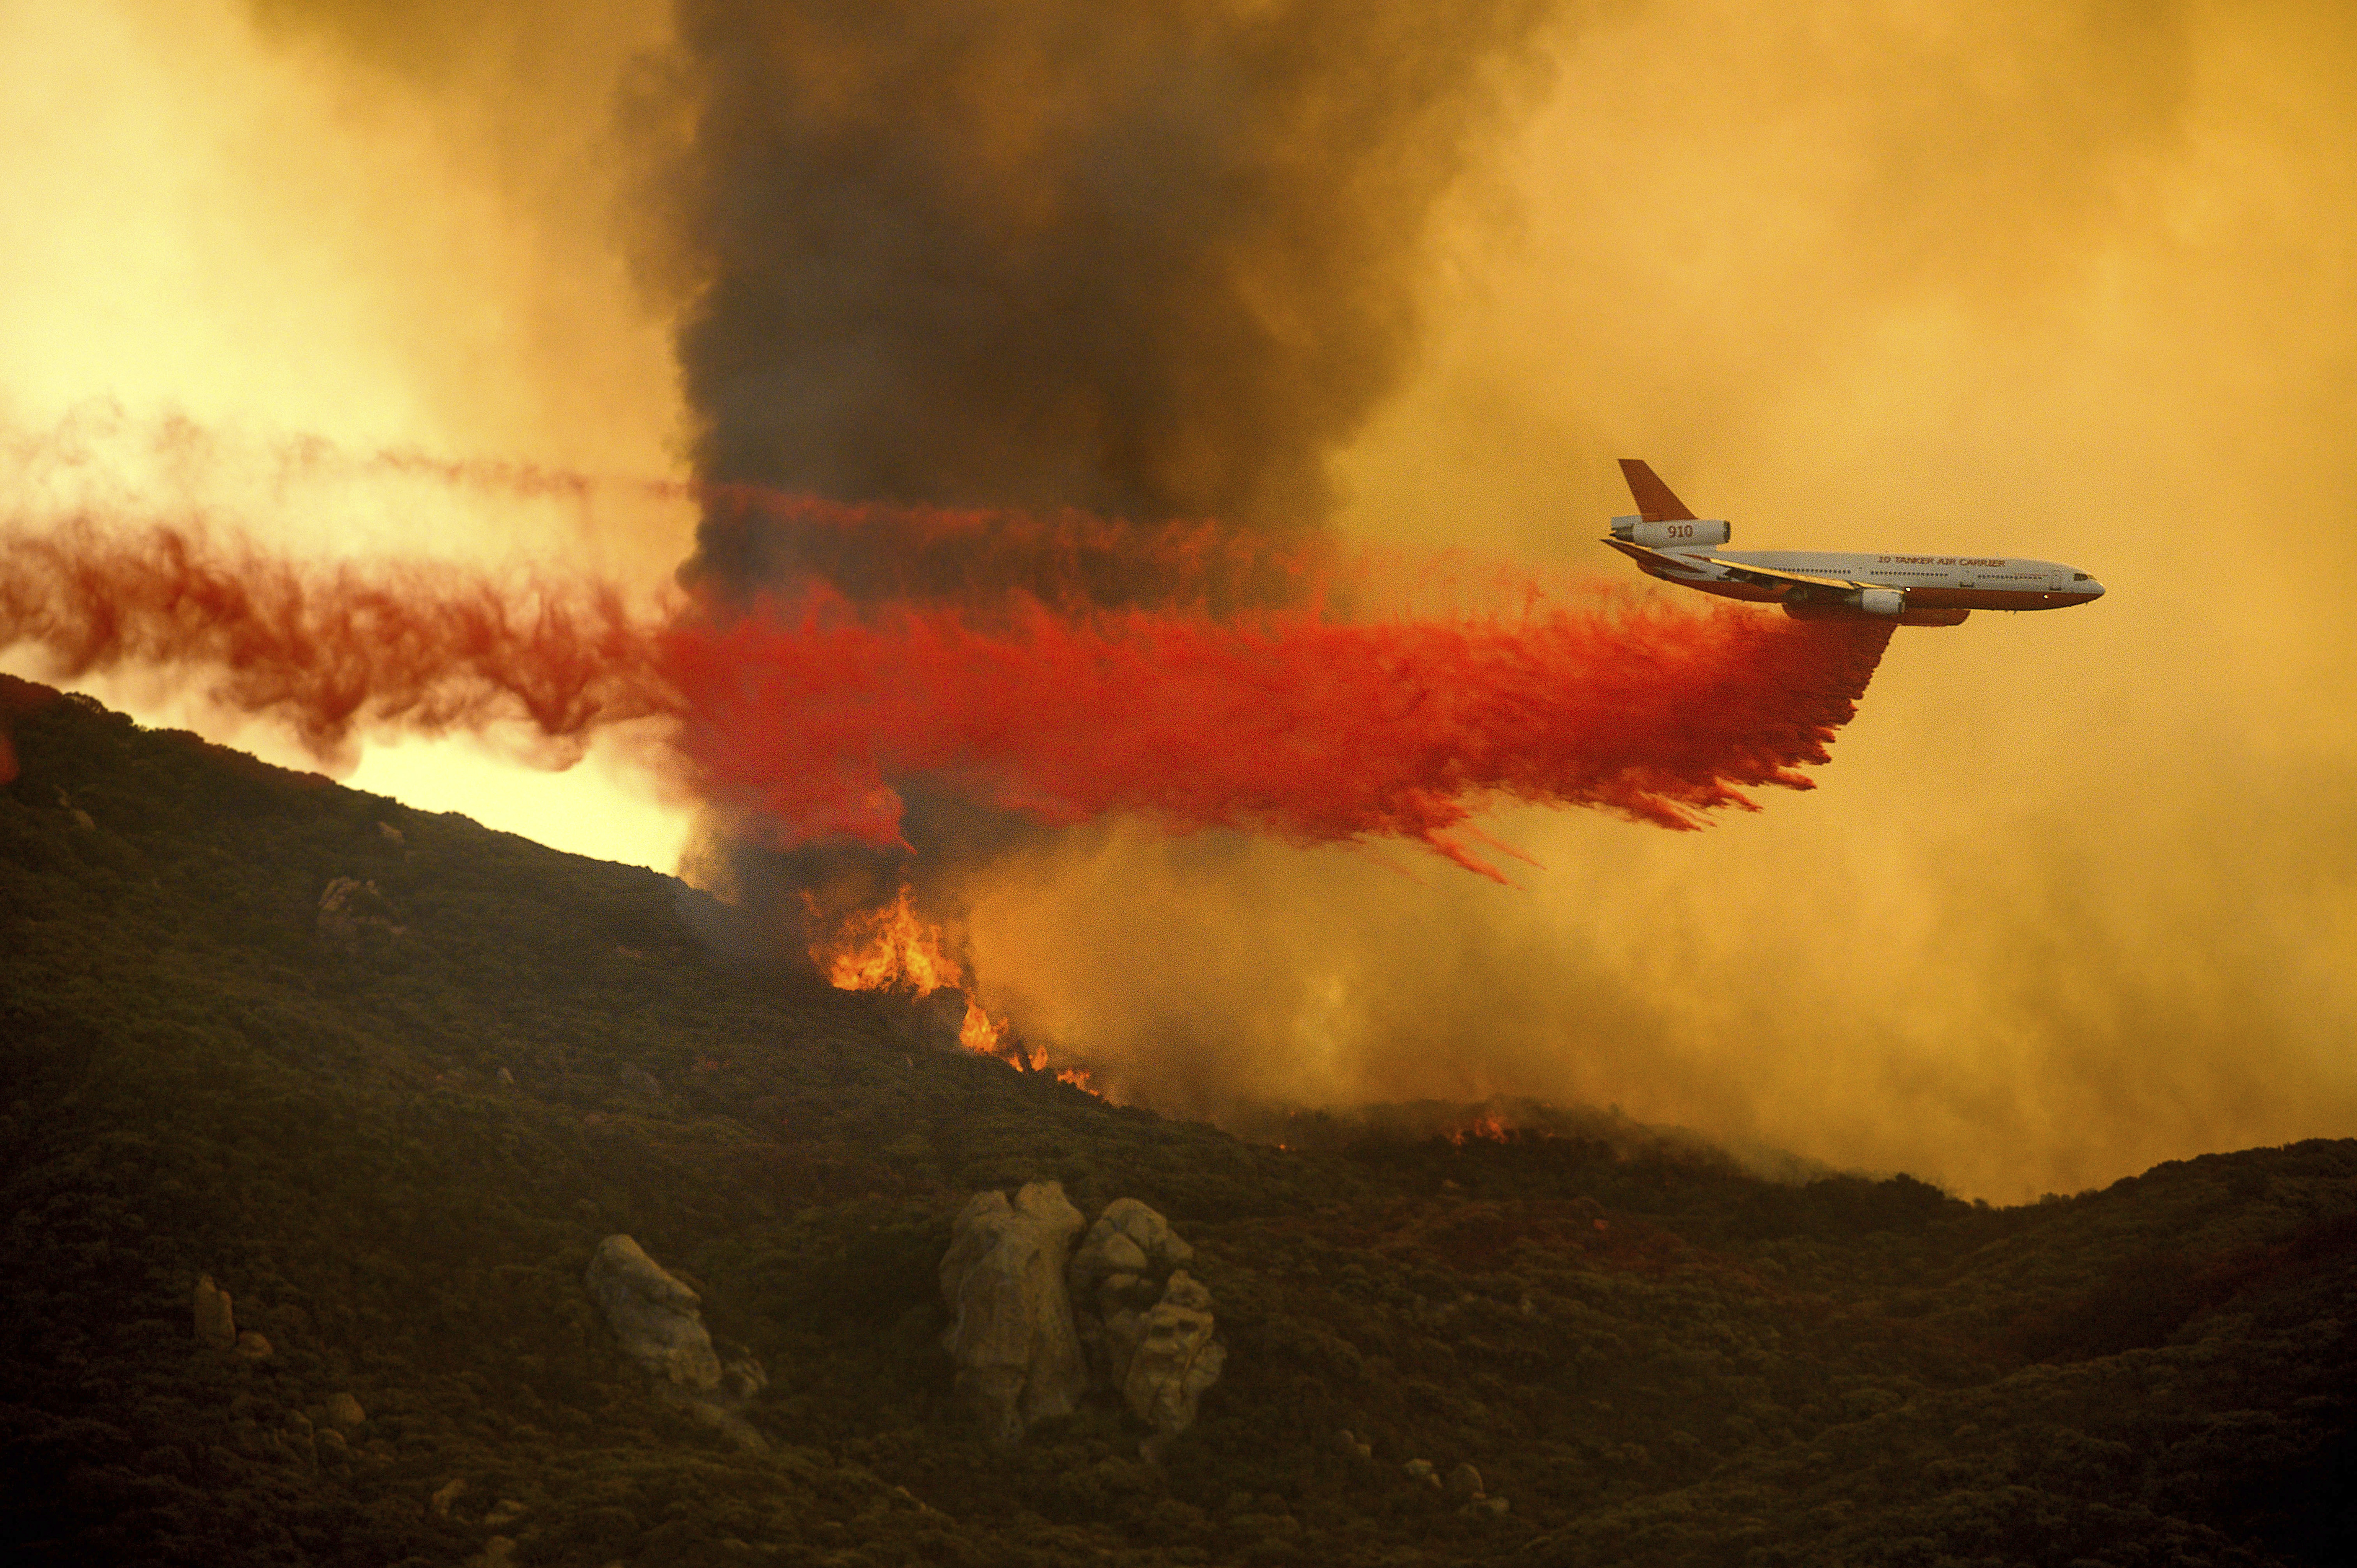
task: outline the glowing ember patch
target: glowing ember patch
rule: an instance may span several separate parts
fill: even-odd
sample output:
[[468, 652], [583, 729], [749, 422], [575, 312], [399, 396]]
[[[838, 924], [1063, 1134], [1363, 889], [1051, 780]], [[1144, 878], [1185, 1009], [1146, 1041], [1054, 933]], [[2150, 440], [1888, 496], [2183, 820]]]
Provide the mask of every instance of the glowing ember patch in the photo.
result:
[[1469, 1137], [1484, 1141], [1504, 1143], [1511, 1130], [1502, 1119], [1494, 1114], [1485, 1114], [1469, 1125], [1455, 1131], [1449, 1134], [1449, 1142], [1461, 1147]]

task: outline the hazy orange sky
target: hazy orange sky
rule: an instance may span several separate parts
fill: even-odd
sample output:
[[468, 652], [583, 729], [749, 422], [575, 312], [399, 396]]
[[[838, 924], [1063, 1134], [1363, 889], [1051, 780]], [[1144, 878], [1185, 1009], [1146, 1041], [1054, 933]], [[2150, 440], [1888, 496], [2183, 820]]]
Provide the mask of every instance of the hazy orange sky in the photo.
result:
[[[1901, 632], [1817, 789], [1689, 835], [1579, 813], [1501, 812], [1490, 828], [1544, 864], [1503, 890], [1407, 852], [1311, 851], [1111, 823], [974, 888], [974, 952], [991, 997], [1134, 1095], [1173, 1108], [1515, 1093], [1587, 1102], [2003, 1200], [2096, 1185], [2171, 1156], [2357, 1130], [2357, 721], [2345, 693], [2357, 532], [2357, 20], [2337, 5], [1722, 4], [1593, 6], [1550, 35], [1551, 70], [1446, 203], [1420, 285], [1426, 327], [1408, 381], [1337, 459], [1351, 537], [1612, 577], [1598, 523], [1627, 504], [1612, 458], [1640, 455], [1741, 545], [2018, 553], [2077, 563], [2111, 588], [2094, 607]], [[442, 39], [402, 9], [166, 0], [14, 0], [0, 22], [0, 435], [74, 426], [99, 462], [75, 476], [0, 451], [0, 497], [37, 510], [94, 487], [140, 508], [200, 504], [307, 553], [390, 548], [594, 567], [652, 587], [687, 551], [693, 518], [642, 498], [570, 506], [274, 472], [268, 453], [296, 435], [659, 477], [679, 472], [683, 424], [660, 279], [631, 264], [632, 161], [617, 124], [617, 87], [664, 46], [662, 5], [521, 6]], [[529, 775], [462, 744], [373, 748], [350, 782], [592, 854], [671, 866], [687, 820], [618, 766]], [[191, 709], [182, 694], [114, 685], [101, 694], [293, 759], [281, 739]], [[159, 461], [147, 437], [172, 413], [213, 434], [203, 460]]]

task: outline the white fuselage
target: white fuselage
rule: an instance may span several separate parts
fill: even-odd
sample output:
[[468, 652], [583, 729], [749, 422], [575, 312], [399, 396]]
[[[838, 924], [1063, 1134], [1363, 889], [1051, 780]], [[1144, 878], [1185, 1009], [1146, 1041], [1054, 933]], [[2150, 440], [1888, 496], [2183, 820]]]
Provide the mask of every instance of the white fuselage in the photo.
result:
[[1782, 551], [1732, 551], [1712, 547], [1670, 547], [1638, 561], [1640, 567], [1658, 578], [1721, 596], [1761, 602], [1789, 601], [1793, 594], [1783, 585], [1745, 580], [1728, 568], [1749, 566], [1901, 590], [1910, 609], [2033, 610], [2089, 602], [2104, 594], [2103, 585], [2087, 574], [2058, 562], [2011, 557]]

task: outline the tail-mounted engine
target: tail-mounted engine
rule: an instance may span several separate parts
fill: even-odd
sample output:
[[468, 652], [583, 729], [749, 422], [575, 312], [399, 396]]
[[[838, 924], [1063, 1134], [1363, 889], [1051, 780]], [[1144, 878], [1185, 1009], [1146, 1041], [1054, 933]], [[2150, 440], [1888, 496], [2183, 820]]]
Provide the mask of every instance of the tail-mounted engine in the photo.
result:
[[1650, 521], [1639, 516], [1612, 518], [1611, 530], [1613, 537], [1654, 549], [1712, 546], [1727, 543], [1731, 538], [1731, 525], [1725, 520], [1692, 520]]

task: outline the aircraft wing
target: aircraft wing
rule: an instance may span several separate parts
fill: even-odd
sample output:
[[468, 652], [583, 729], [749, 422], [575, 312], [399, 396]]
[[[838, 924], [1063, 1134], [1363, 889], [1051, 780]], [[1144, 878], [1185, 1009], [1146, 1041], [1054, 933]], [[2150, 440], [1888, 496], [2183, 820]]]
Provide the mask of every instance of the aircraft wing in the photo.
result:
[[1615, 537], [1608, 536], [1601, 542], [1643, 564], [1648, 563], [1691, 574], [1701, 564], [1722, 564], [1715, 557], [1705, 554], [1684, 555], [1658, 550]]
[[1738, 580], [1752, 582], [1765, 585], [1782, 583], [1848, 591], [1874, 587], [1878, 585], [1836, 577], [1749, 564], [1714, 556], [1711, 560], [1728, 575]]
[[1699, 567], [1714, 567], [1726, 577], [1766, 586], [1783, 585], [1835, 590], [1843, 593], [1878, 585], [1838, 577], [1748, 564], [1714, 554], [1697, 553], [1690, 555], [1657, 550], [1615, 537], [1607, 537], [1602, 542], [1636, 560], [1690, 575]]

